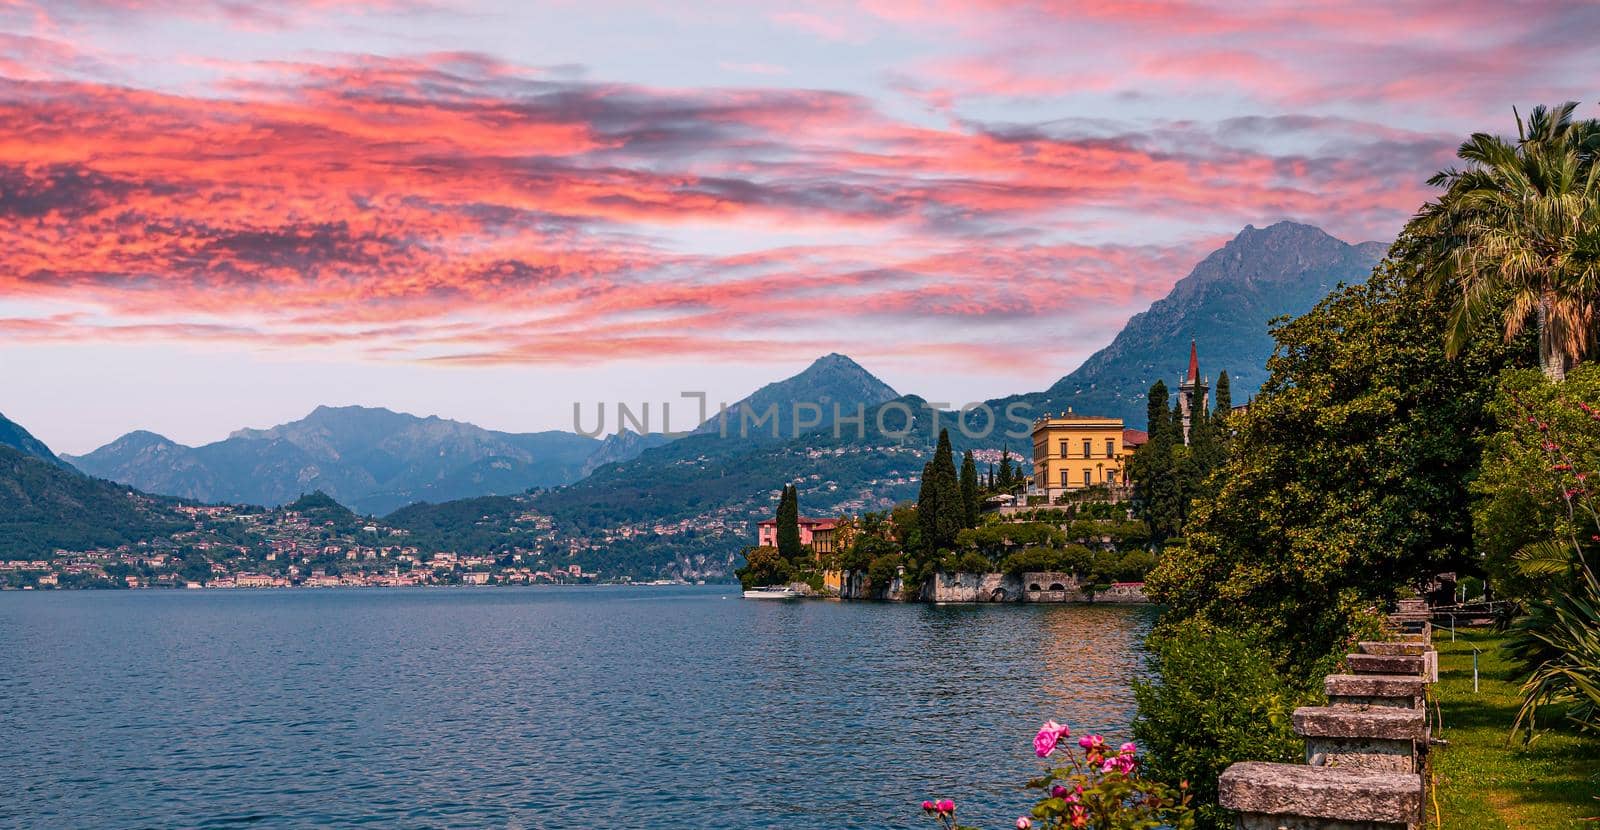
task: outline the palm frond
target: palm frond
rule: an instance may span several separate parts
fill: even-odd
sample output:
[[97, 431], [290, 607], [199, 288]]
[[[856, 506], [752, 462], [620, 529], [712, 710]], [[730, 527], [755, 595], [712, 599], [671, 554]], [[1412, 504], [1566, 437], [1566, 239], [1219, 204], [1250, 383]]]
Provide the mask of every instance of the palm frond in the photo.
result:
[[1527, 545], [1515, 552], [1513, 558], [1520, 572], [1528, 576], [1547, 576], [1567, 573], [1575, 566], [1573, 550], [1564, 544], [1555, 540], [1546, 540]]

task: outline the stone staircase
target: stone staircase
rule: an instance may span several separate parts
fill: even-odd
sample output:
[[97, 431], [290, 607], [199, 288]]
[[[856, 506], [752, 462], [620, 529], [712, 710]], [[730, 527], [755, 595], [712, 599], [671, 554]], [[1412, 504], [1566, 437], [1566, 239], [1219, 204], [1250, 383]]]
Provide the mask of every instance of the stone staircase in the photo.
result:
[[1221, 806], [1238, 811], [1238, 830], [1417, 830], [1423, 825], [1427, 754], [1430, 735], [1425, 702], [1426, 684], [1437, 681], [1437, 653], [1432, 649], [1430, 615], [1423, 600], [1402, 600], [1389, 622], [1399, 633], [1394, 641], [1362, 642], [1346, 661], [1351, 673], [1325, 677], [1326, 706], [1302, 707], [1293, 712], [1294, 731], [1306, 740], [1306, 764], [1235, 763], [1224, 772], [1219, 782]]

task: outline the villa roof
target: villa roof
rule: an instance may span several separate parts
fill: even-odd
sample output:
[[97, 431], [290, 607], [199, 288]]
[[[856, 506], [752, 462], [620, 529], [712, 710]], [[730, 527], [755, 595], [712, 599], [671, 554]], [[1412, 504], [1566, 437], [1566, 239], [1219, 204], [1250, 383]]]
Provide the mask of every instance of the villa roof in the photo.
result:
[[1123, 419], [1114, 417], [1076, 413], [1069, 411], [1045, 415], [1035, 419], [1035, 423], [1060, 420], [1086, 422], [1119, 422]]
[[1137, 447], [1149, 442], [1149, 434], [1145, 431], [1130, 429], [1123, 429], [1123, 445]]
[[[799, 517], [796, 524], [809, 527], [813, 530], [827, 530], [836, 527], [840, 521], [836, 518], [825, 518]], [[758, 526], [776, 525], [776, 518], [771, 518], [758, 521]]]

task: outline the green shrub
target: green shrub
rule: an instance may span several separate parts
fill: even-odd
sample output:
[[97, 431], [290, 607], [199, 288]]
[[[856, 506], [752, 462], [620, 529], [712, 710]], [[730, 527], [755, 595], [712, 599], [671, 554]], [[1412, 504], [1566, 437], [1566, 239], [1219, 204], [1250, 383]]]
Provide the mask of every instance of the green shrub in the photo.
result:
[[1032, 547], [1007, 556], [1003, 561], [999, 569], [1005, 573], [1015, 575], [1027, 572], [1062, 572], [1085, 576], [1091, 572], [1094, 554], [1083, 546], [1074, 544], [1060, 548]]
[[1274, 668], [1270, 653], [1233, 633], [1187, 621], [1151, 637], [1152, 665], [1160, 679], [1134, 682], [1138, 711], [1133, 726], [1134, 737], [1144, 747], [1150, 776], [1173, 785], [1188, 780], [1196, 801], [1200, 827], [1229, 828], [1226, 812], [1217, 806], [1218, 776], [1233, 762], [1251, 760], [1291, 763], [1302, 760], [1303, 742], [1293, 732], [1291, 715], [1294, 708], [1315, 699], [1315, 694], [1295, 686]]
[[887, 588], [898, 574], [899, 569], [904, 565], [904, 557], [899, 554], [886, 554], [873, 559], [867, 570], [867, 579], [869, 587], [875, 590], [879, 590]]
[[793, 575], [790, 563], [781, 556], [776, 548], [768, 546], [746, 548], [744, 555], [747, 563], [745, 567], [738, 569], [736, 573], [744, 589], [788, 583]]
[[966, 552], [955, 558], [951, 566], [954, 572], [979, 574], [993, 571], [995, 566], [990, 559], [976, 552]]
[[960, 547], [973, 549], [996, 561], [1020, 547], [1059, 546], [1065, 540], [1060, 530], [1050, 524], [1038, 522], [1016, 522], [1012, 523], [992, 523], [976, 528], [961, 530], [957, 536], [957, 543]]

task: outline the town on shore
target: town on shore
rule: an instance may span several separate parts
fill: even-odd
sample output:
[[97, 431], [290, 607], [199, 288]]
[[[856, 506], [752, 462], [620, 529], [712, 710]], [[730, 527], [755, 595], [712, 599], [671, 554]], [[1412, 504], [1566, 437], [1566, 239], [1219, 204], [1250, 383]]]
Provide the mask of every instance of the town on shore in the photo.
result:
[[79, 550], [58, 550], [48, 559], [0, 560], [0, 590], [177, 588], [182, 589], [393, 587], [472, 585], [597, 584], [602, 576], [577, 564], [560, 563], [539, 545], [549, 530], [547, 520], [531, 515], [526, 517], [527, 543], [499, 555], [465, 554], [415, 542], [410, 531], [356, 516], [324, 495], [314, 493], [280, 509], [267, 510], [229, 505], [181, 505], [173, 509], [193, 521], [193, 527], [175, 532], [158, 544], [148, 541]]

